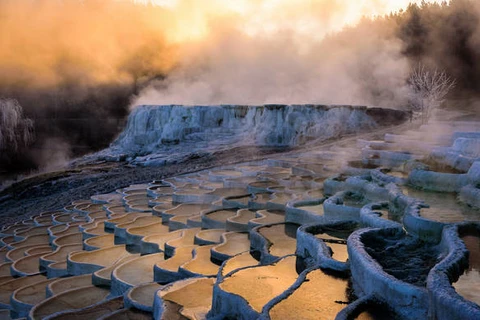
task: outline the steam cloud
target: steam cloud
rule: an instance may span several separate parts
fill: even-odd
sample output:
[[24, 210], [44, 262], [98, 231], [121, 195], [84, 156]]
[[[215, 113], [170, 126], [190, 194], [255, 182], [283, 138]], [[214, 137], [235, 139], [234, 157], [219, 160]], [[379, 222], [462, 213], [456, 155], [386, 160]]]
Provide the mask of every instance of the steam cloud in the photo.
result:
[[385, 14], [395, 9], [394, 4], [406, 7], [406, 3], [401, 1], [320, 1], [279, 2], [275, 9], [266, 14], [260, 4], [234, 17], [211, 19], [205, 36], [201, 41], [185, 43], [178, 48], [178, 64], [165, 79], [158, 80], [145, 89], [133, 100], [131, 107], [143, 104], [213, 104], [318, 103], [380, 105], [390, 107], [405, 107], [409, 95], [406, 81], [411, 71], [420, 63], [432, 69], [444, 70], [458, 81], [457, 91], [464, 95], [480, 92], [480, 49], [480, 3], [468, 0], [453, 0], [448, 3], [432, 2], [423, 3], [417, 7], [411, 6], [401, 14], [360, 20], [360, 15]]
[[[210, 22], [208, 33], [201, 41], [187, 43], [179, 48], [179, 64], [166, 78], [155, 82], [141, 92], [131, 106], [143, 104], [226, 104], [305, 103], [370, 104], [389, 106], [401, 105], [405, 96], [405, 80], [408, 74], [408, 60], [402, 53], [402, 43], [391, 29], [369, 28], [344, 29], [339, 36], [323, 37], [330, 32], [339, 31], [347, 22], [356, 22], [361, 13], [379, 13], [389, 9], [388, 1], [372, 1], [371, 6], [345, 1], [303, 1], [292, 4], [285, 1], [269, 14], [264, 22], [264, 27], [252, 25], [252, 16], [258, 8], [249, 13], [223, 19], [218, 17]], [[355, 10], [360, 14], [351, 16], [348, 10]]]
[[[183, 0], [158, 1], [94, 0], [81, 1], [19, 0], [5, 0], [0, 3], [0, 30], [5, 30], [1, 38], [0, 63], [0, 95], [10, 93], [21, 86], [37, 91], [51, 91], [66, 87], [71, 100], [85, 100], [93, 87], [132, 87], [133, 94], [150, 79], [169, 75], [166, 81], [161, 81], [143, 92], [134, 103], [258, 103], [269, 102], [382, 103], [387, 99], [372, 100], [370, 94], [364, 92], [365, 68], [373, 75], [372, 81], [382, 85], [376, 91], [383, 92], [382, 86], [397, 89], [387, 94], [389, 100], [402, 86], [398, 81], [404, 78], [405, 62], [401, 54], [402, 43], [383, 30], [365, 30], [352, 34], [353, 38], [334, 43], [322, 40], [326, 34], [338, 31], [346, 25], [358, 22], [362, 15], [384, 14], [406, 5], [408, 1], [373, 0], [369, 1], [327, 0], [303, 1], [271, 0], [205, 1]], [[69, 108], [68, 104], [62, 103], [61, 108]], [[22, 103], [28, 112], [28, 103]]]
[[303, 49], [291, 44], [301, 39], [291, 33], [285, 32], [271, 36], [251, 37], [233, 29], [216, 31], [204, 42], [185, 48], [182, 64], [165, 79], [156, 81], [143, 91], [131, 106], [142, 104], [249, 104], [284, 103], [370, 104], [388, 106], [401, 105], [405, 96], [405, 80], [408, 74], [408, 59], [401, 54], [401, 40], [378, 34], [381, 30], [356, 30], [354, 37], [346, 42], [333, 39], [321, 42], [303, 43]]
[[161, 23], [157, 22], [157, 16], [166, 16], [165, 10], [160, 7], [148, 8], [120, 2], [91, 0], [86, 1], [14, 0], [5, 0], [0, 3], [1, 14], [0, 27], [2, 34], [0, 38], [0, 71], [2, 75], [0, 82], [1, 88], [24, 85], [37, 89], [48, 89], [66, 83], [74, 83], [78, 88], [90, 84], [116, 84], [128, 82], [147, 66], [151, 73], [162, 73], [167, 72], [172, 63], [171, 55], [165, 43], [163, 27], [169, 22], [161, 19]]

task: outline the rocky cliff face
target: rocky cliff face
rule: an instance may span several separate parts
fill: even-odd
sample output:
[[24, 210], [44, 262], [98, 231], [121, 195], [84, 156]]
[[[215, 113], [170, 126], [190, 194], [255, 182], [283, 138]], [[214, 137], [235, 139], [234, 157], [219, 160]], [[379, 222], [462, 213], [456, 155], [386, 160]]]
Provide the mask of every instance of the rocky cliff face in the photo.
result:
[[[406, 114], [400, 111], [359, 106], [288, 105], [242, 106], [238, 105], [200, 106], [167, 105], [163, 106], [140, 106], [132, 111], [125, 129], [104, 154], [114, 157], [122, 156], [129, 158], [150, 156], [158, 159], [167, 154], [216, 150], [222, 148], [241, 146], [276, 147], [289, 147], [298, 146], [312, 140], [324, 140], [341, 136], [347, 134], [356, 133], [395, 123], [399, 123], [406, 120]], [[141, 162], [147, 159], [139, 158]]]
[[169, 105], [167, 106], [140, 106], [135, 109], [130, 116], [125, 130], [112, 145], [128, 151], [147, 153], [154, 151], [158, 146], [176, 144], [192, 141], [209, 141], [231, 138], [231, 142], [240, 141], [265, 146], [295, 146], [313, 139], [326, 139], [348, 133], [354, 133], [374, 128], [382, 125], [381, 121], [383, 116], [395, 114], [397, 121], [401, 122], [404, 118], [404, 114], [398, 111], [386, 110], [385, 115], [379, 115], [369, 111], [368, 107], [344, 106], [287, 105], [243, 106], [234, 105], [218, 106], [191, 106]]

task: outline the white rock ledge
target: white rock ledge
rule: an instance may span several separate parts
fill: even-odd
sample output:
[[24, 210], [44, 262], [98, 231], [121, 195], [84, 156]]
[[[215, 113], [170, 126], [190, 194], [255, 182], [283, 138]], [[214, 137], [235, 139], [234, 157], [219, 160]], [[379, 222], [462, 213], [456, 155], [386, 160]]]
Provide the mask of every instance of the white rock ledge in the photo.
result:
[[142, 165], [162, 165], [185, 157], [196, 152], [202, 153], [227, 147], [240, 146], [297, 146], [312, 140], [322, 141], [344, 135], [362, 132], [386, 125], [399, 124], [407, 120], [407, 113], [396, 110], [344, 105], [335, 106], [315, 105], [272, 105], [250, 106], [231, 105], [209, 106], [192, 106], [174, 105], [152, 106], [143, 105], [134, 109], [130, 115], [125, 129], [109, 148], [94, 155], [92, 159], [97, 158], [113, 161], [129, 160]]
[[459, 233], [467, 229], [475, 229], [480, 231], [480, 224], [476, 223], [464, 223], [456, 225], [450, 225], [444, 228], [440, 245], [443, 251], [448, 251], [446, 257], [433, 268], [430, 272], [427, 279], [427, 287], [429, 294], [430, 305], [429, 308], [429, 318], [434, 319], [443, 320], [480, 319], [480, 307], [476, 304], [461, 297], [452, 286], [451, 282], [455, 281], [462, 274], [464, 269], [468, 264], [468, 251], [464, 243], [459, 237]]
[[428, 295], [427, 290], [399, 280], [385, 272], [378, 262], [367, 253], [362, 238], [365, 234], [372, 233], [380, 233], [385, 235], [389, 233], [397, 233], [399, 229], [374, 229], [366, 228], [354, 232], [348, 239], [347, 245], [353, 284], [356, 292], [365, 295], [372, 295], [381, 300], [388, 297], [388, 304], [399, 314], [407, 319], [427, 319]]

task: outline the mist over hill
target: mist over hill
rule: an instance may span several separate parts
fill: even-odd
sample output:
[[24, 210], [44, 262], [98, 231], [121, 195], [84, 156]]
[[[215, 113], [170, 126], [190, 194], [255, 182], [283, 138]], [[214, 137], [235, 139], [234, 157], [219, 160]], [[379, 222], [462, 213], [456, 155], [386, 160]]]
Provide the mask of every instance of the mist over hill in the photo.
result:
[[[33, 120], [35, 140], [18, 149], [3, 144], [0, 170], [15, 170], [44, 167], [54, 158], [66, 159], [106, 147], [122, 129], [129, 110], [138, 104], [261, 104], [274, 103], [297, 104], [304, 103], [376, 105], [404, 109], [408, 99], [407, 79], [412, 70], [421, 63], [429, 68], [445, 70], [458, 83], [449, 98], [476, 100], [480, 91], [480, 3], [472, 0], [457, 0], [441, 3], [423, 3], [410, 5], [403, 10], [384, 15], [386, 8], [359, 8], [361, 13], [369, 15], [376, 13], [380, 15], [359, 20], [342, 20], [349, 12], [347, 2], [307, 1], [293, 8], [285, 4], [267, 16], [270, 20], [256, 22], [261, 28], [252, 31], [245, 27], [254, 19], [249, 11], [232, 11], [209, 2], [203, 6], [191, 1], [178, 1], [177, 7], [146, 6], [124, 1], [7, 1], [0, 2], [2, 37], [0, 55], [0, 97], [17, 100], [23, 109], [24, 118]], [[273, 28], [269, 23], [279, 20], [286, 22]], [[300, 21], [310, 21], [308, 27], [300, 28]], [[389, 1], [375, 1], [379, 7]]]

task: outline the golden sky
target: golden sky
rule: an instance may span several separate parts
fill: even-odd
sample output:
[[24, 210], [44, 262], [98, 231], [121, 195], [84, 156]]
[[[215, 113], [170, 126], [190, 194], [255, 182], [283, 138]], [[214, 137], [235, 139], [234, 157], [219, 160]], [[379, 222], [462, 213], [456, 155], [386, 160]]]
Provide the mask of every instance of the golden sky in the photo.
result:
[[172, 25], [170, 36], [173, 41], [182, 41], [201, 37], [208, 33], [212, 19], [228, 16], [238, 20], [241, 29], [251, 36], [261, 33], [274, 33], [284, 29], [293, 30], [300, 35], [309, 35], [315, 38], [322, 38], [326, 33], [337, 31], [346, 25], [356, 24], [363, 16], [382, 15], [405, 8], [410, 3], [420, 3], [420, 0], [336, 0], [203, 0], [133, 0], [138, 4], [158, 5], [170, 10], [171, 14], [184, 23]]
[[[167, 72], [179, 62], [178, 56], [197, 44], [222, 33], [227, 34], [234, 30], [252, 38], [275, 37], [289, 34], [294, 41], [291, 45], [308, 46], [319, 41], [328, 33], [337, 31], [348, 24], [354, 24], [364, 16], [381, 15], [406, 7], [408, 0], [166, 0], [91, 0], [85, 1], [63, 0], [1, 0], [0, 5], [0, 73], [4, 76], [0, 80], [0, 85], [35, 85], [46, 86], [72, 80], [89, 83], [93, 82], [106, 83], [131, 79], [136, 70], [151, 70], [155, 73]], [[133, 7], [132, 2], [139, 4]]]

